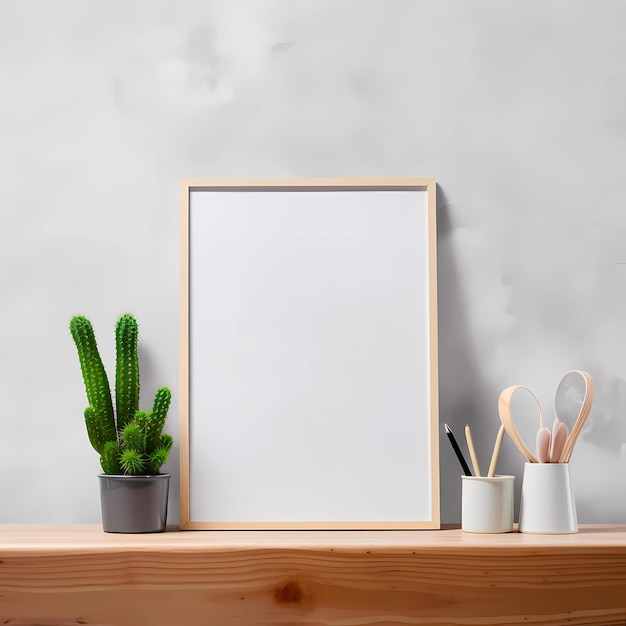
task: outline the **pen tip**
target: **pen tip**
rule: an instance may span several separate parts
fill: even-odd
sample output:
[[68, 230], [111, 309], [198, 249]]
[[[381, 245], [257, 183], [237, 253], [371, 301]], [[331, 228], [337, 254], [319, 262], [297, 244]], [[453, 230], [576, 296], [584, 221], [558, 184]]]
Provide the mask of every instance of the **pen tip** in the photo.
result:
[[450, 433], [451, 431], [449, 427], [445, 422], [444, 425], [444, 426], [447, 433]]

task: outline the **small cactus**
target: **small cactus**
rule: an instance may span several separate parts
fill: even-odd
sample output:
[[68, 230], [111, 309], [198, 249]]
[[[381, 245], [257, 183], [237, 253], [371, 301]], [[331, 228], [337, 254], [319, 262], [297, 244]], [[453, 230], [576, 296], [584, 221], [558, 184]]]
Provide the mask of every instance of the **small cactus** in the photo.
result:
[[78, 351], [80, 364], [89, 404], [84, 413], [90, 443], [100, 455], [101, 466], [105, 474], [122, 474], [134, 475], [157, 474], [166, 462], [173, 442], [172, 436], [162, 432], [171, 400], [171, 391], [164, 386], [157, 391], [151, 411], [139, 411], [139, 366], [137, 349], [138, 335], [138, 324], [131, 314], [123, 314], [116, 324], [116, 399], [114, 412], [108, 379], [100, 357], [91, 323], [84, 316], [74, 316], [70, 323], [70, 330]]
[[122, 451], [117, 441], [110, 441], [105, 444], [104, 449], [100, 460], [102, 469], [105, 474], [120, 474], [122, 470], [121, 469], [120, 459]]
[[75, 316], [70, 322], [70, 331], [76, 344], [89, 406], [85, 411], [85, 419], [89, 438], [94, 448], [99, 454], [103, 453], [105, 443], [117, 437], [112, 403], [107, 375], [99, 354], [93, 330], [90, 322], [84, 316]]
[[134, 317], [129, 314], [123, 314], [116, 324], [116, 412], [118, 429], [121, 430], [134, 419], [135, 413], [139, 408], [139, 365], [137, 348], [138, 338], [138, 326]]

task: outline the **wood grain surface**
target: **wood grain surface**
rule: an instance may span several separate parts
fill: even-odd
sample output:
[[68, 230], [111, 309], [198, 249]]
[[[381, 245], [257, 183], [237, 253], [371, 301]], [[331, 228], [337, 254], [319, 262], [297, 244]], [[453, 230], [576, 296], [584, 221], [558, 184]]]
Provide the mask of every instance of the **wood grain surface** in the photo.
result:
[[0, 623], [14, 626], [125, 625], [177, 626], [284, 625], [333, 626], [432, 625], [510, 625], [525, 624], [610, 626], [626, 625], [626, 526], [585, 526], [577, 535], [469, 535], [457, 529], [436, 531], [254, 531], [170, 532], [158, 535], [115, 535], [102, 533], [99, 526], [74, 526], [0, 525]]

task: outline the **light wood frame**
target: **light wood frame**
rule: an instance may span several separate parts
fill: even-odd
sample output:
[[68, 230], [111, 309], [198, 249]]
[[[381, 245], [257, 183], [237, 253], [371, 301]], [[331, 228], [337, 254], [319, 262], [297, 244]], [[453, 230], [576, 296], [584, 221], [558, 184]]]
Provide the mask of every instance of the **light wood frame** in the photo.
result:
[[[258, 529], [432, 529], [440, 527], [439, 474], [438, 383], [437, 336], [436, 214], [436, 184], [433, 178], [349, 178], [345, 179], [188, 179], [181, 182], [181, 258], [180, 271], [181, 297], [180, 320], [181, 324], [180, 381], [180, 505], [181, 530]], [[418, 191], [426, 194], [427, 217], [427, 250], [428, 300], [427, 308], [429, 344], [427, 357], [429, 372], [428, 386], [429, 394], [429, 413], [426, 417], [429, 426], [430, 474], [430, 513], [427, 519], [368, 521], [341, 520], [321, 521], [264, 519], [256, 521], [210, 521], [191, 518], [191, 492], [190, 457], [191, 451], [190, 428], [192, 418], [190, 414], [190, 320], [192, 313], [190, 301], [190, 218], [192, 192], [205, 192], [313, 191]]]

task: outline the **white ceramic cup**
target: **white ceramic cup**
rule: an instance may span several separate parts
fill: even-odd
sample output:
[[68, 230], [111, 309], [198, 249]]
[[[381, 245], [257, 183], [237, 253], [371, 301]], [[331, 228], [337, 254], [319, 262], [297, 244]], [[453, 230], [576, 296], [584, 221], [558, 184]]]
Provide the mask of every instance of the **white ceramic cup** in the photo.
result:
[[499, 475], [492, 477], [484, 477], [462, 476], [462, 511], [461, 526], [463, 531], [477, 533], [504, 533], [513, 531], [514, 487], [514, 475]]
[[578, 529], [575, 498], [572, 486], [569, 467], [569, 463], [526, 463], [523, 477], [519, 518], [519, 532], [545, 534], [557, 534], [576, 533]]

